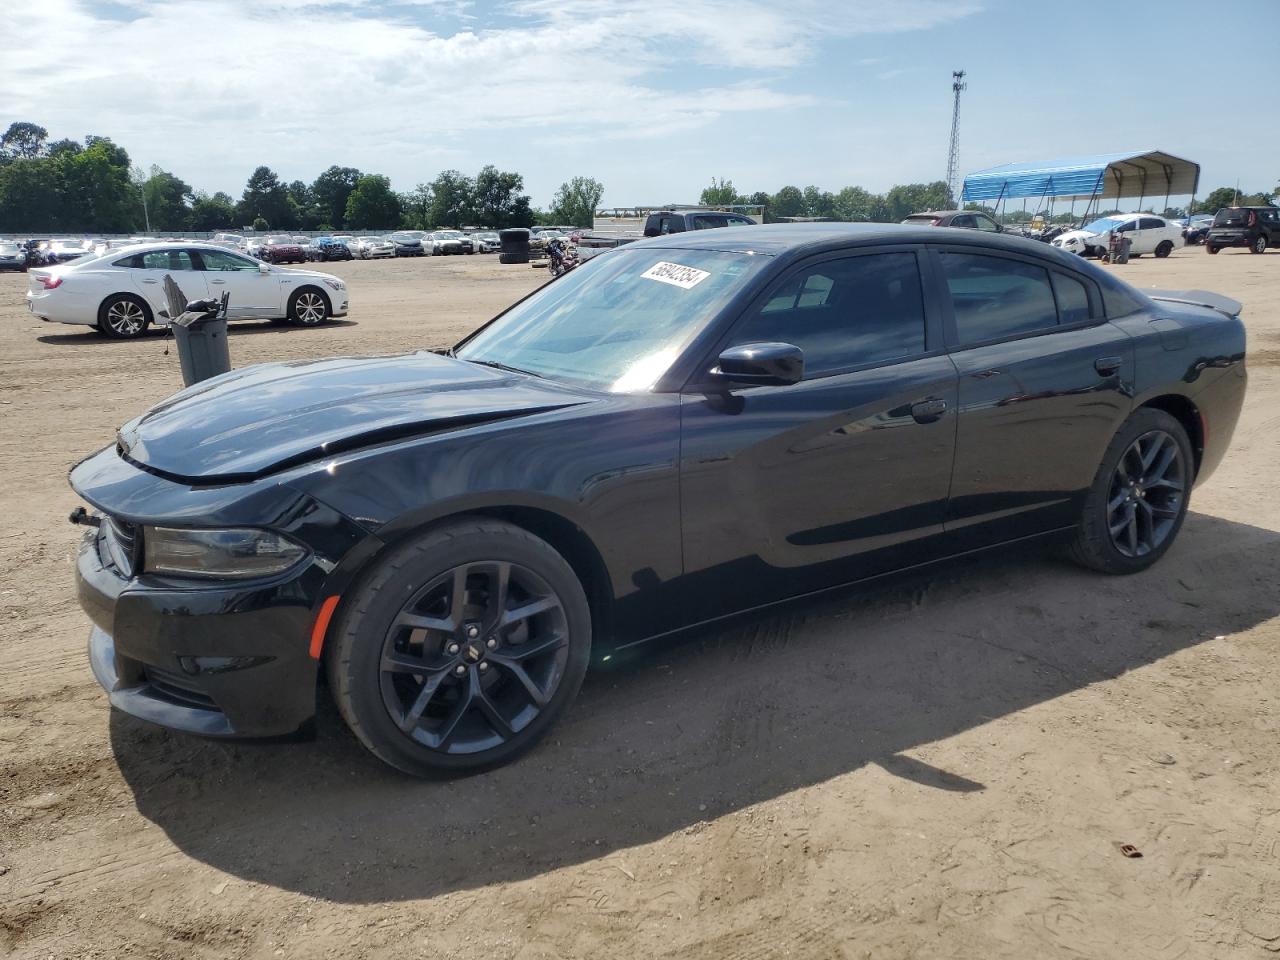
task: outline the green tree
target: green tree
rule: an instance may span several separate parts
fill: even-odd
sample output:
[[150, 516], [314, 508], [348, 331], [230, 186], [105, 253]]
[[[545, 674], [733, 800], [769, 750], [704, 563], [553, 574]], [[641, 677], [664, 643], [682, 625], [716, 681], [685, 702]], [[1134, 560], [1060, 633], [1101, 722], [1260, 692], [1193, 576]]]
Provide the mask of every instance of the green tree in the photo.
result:
[[108, 233], [131, 233], [143, 219], [141, 201], [130, 178], [130, 160], [126, 151], [107, 138], [91, 136], [86, 138], [86, 147], [78, 153], [64, 153], [49, 162], [59, 167], [65, 212], [63, 224], [66, 229]]
[[456, 170], [447, 170], [441, 172], [431, 184], [432, 200], [428, 217], [433, 227], [461, 227], [472, 219], [475, 188], [474, 182]]
[[311, 188], [313, 198], [318, 208], [320, 219], [336, 226], [342, 225], [350, 195], [355, 189], [362, 174], [358, 169], [350, 167], [340, 167], [335, 165], [329, 167], [318, 176]]
[[310, 230], [315, 230], [324, 215], [315, 199], [312, 187], [300, 180], [295, 180], [288, 184], [286, 188], [291, 206], [293, 208], [296, 222], [301, 229]]
[[197, 191], [192, 201], [190, 215], [190, 229], [197, 231], [219, 231], [234, 227], [236, 223], [234, 200], [225, 192], [217, 192], [211, 196]]
[[533, 220], [529, 197], [523, 193], [523, 178], [519, 173], [499, 171], [494, 165], [486, 165], [475, 178], [472, 208], [476, 225], [497, 229], [516, 226], [532, 226]]
[[847, 186], [839, 191], [834, 198], [835, 216], [844, 221], [857, 222], [879, 221], [885, 219], [885, 205], [883, 197], [856, 186]]
[[407, 229], [428, 230], [431, 225], [429, 219], [432, 200], [432, 194], [430, 185], [419, 183], [413, 190], [400, 194], [401, 220], [401, 226]]
[[146, 209], [153, 229], [163, 231], [179, 231], [188, 229], [191, 217], [190, 201], [194, 199], [194, 191], [188, 184], [157, 166], [152, 165], [150, 174], [141, 186], [146, 199]]
[[769, 219], [806, 216], [806, 212], [804, 193], [797, 187], [788, 185], [781, 189], [770, 199]]
[[4, 224], [5, 231], [28, 232], [46, 232], [59, 229], [63, 224], [64, 199], [62, 194], [61, 171], [59, 165], [49, 160], [23, 159], [11, 161], [0, 166], [0, 224]]
[[827, 217], [834, 218], [836, 214], [835, 196], [828, 191], [823, 191], [815, 186], [808, 186], [803, 191], [806, 215], [812, 217]]
[[604, 193], [604, 185], [592, 177], [576, 176], [560, 186], [553, 198], [550, 213], [553, 222], [557, 224], [589, 228], [593, 226], [595, 213], [599, 206]]
[[392, 189], [388, 178], [380, 175], [365, 175], [360, 177], [355, 188], [349, 196], [344, 218], [347, 226], [352, 229], [394, 229], [399, 225], [401, 217], [399, 197]]
[[270, 226], [267, 220], [261, 216], [256, 216], [251, 224], [253, 231], [261, 233], [269, 231]]
[[921, 183], [898, 185], [891, 188], [885, 196], [887, 210], [885, 219], [890, 222], [898, 222], [913, 213], [934, 210], [942, 210], [950, 208], [953, 202], [945, 181], [936, 181], [928, 184]]
[[738, 203], [738, 195], [732, 181], [713, 177], [709, 186], [703, 189], [699, 199], [700, 204], [706, 206], [724, 206]]
[[57, 157], [67, 153], [74, 154], [82, 152], [83, 148], [81, 144], [75, 140], [63, 138], [50, 144], [46, 147], [48, 157]]
[[236, 211], [239, 222], [247, 222], [261, 217], [278, 230], [292, 228], [295, 224], [295, 211], [290, 203], [287, 189], [280, 181], [278, 176], [268, 167], [259, 165], [250, 176]]
[[0, 154], [9, 160], [24, 159], [35, 159], [44, 155], [48, 132], [43, 127], [31, 122], [13, 122], [0, 137]]

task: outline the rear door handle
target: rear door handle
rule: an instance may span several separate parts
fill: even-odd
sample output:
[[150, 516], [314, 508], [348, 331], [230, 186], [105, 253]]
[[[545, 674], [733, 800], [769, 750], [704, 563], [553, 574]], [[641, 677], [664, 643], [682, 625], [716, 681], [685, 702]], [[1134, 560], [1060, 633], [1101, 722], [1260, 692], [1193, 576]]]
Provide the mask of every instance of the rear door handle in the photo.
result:
[[1122, 358], [1118, 356], [1109, 356], [1096, 359], [1094, 363], [1094, 367], [1099, 376], [1108, 377], [1117, 373], [1122, 365]]
[[224, 284], [227, 282], [223, 279], [210, 279], [209, 282], [213, 284]]
[[142, 283], [149, 284], [155, 284], [159, 282], [157, 279], [143, 279]]
[[947, 408], [947, 402], [940, 398], [930, 398], [911, 405], [911, 415], [919, 423], [929, 423], [937, 421], [945, 412]]

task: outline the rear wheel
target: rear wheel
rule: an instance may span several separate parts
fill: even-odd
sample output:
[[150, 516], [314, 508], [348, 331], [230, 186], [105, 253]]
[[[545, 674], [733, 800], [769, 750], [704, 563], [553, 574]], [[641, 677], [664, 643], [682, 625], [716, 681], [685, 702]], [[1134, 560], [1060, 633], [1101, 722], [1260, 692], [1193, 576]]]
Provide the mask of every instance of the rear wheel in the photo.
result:
[[1125, 422], [1108, 447], [1085, 502], [1072, 550], [1073, 558], [1083, 565], [1105, 573], [1122, 574], [1139, 572], [1153, 565], [1171, 546], [1185, 518], [1194, 472], [1193, 452], [1185, 430], [1175, 418], [1159, 409], [1141, 408]]
[[1205, 248], [1207, 253], [1211, 255], [1217, 254], [1219, 252], [1219, 248], [1212, 244], [1206, 242]]
[[290, 321], [299, 326], [316, 326], [323, 323], [329, 318], [330, 308], [327, 297], [314, 287], [303, 287], [293, 293], [289, 301], [288, 314]]
[[1267, 240], [1264, 235], [1260, 235], [1252, 241], [1250, 247], [1251, 253], [1260, 254], [1264, 253], [1267, 248]]
[[1165, 240], [1158, 245], [1155, 250], [1155, 256], [1159, 258], [1165, 258], [1170, 255], [1174, 247], [1173, 241]]
[[350, 594], [333, 632], [333, 645], [327, 665], [333, 694], [347, 723], [365, 746], [386, 762], [413, 775], [472, 773], [506, 763], [532, 747], [567, 709], [579, 690], [590, 657], [591, 618], [583, 588], [568, 563], [548, 544], [519, 527], [486, 518], [463, 518], [429, 531], [395, 551]]
[[130, 294], [116, 294], [104, 300], [99, 309], [97, 326], [99, 330], [108, 336], [123, 339], [135, 338], [144, 334], [152, 320], [150, 308], [142, 299]]

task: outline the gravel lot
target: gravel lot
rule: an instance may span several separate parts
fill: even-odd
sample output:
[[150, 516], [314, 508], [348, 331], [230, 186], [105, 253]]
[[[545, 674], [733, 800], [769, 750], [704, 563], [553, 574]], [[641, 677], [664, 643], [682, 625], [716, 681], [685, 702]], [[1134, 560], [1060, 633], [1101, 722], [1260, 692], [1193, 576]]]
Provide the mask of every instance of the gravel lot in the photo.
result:
[[[524, 761], [489, 775], [440, 785], [407, 780], [363, 753], [326, 703], [314, 742], [234, 745], [171, 734], [110, 712], [85, 660], [87, 625], [72, 596], [72, 561], [79, 534], [64, 518], [77, 503], [64, 478], [70, 464], [111, 440], [115, 426], [180, 386], [177, 359], [160, 336], [122, 343], [28, 316], [23, 275], [0, 275], [0, 517], [0, 951], [11, 957], [225, 957], [746, 958], [1249, 958], [1280, 954], [1280, 495], [1280, 253], [1207, 255], [1195, 247], [1113, 268], [1139, 286], [1213, 289], [1246, 302], [1251, 389], [1230, 455], [1197, 493], [1179, 543], [1156, 569], [1128, 579], [1096, 577], [1036, 551], [986, 559], [831, 599], [663, 647], [623, 667], [589, 676], [582, 698], [553, 738]], [[444, 346], [543, 280], [543, 272], [473, 257], [331, 264], [352, 288], [350, 320], [311, 331], [244, 323], [232, 329], [234, 363]], [[1142, 859], [1121, 856], [1120, 843], [1138, 846]]]

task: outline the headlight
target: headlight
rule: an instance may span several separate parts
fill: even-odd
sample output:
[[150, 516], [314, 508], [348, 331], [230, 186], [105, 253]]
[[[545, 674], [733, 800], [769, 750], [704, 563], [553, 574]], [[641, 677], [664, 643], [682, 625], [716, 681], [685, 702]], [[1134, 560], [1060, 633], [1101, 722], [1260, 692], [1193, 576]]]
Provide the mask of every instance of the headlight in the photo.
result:
[[345, 289], [345, 284], [343, 281], [333, 278], [326, 278], [324, 281], [327, 285], [336, 291], [339, 291]]
[[308, 554], [306, 548], [279, 534], [267, 530], [245, 529], [188, 529], [146, 526], [143, 531], [144, 572], [203, 577], [259, 577], [280, 573], [292, 567]]

